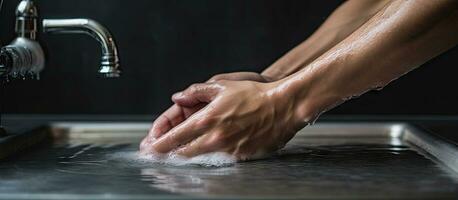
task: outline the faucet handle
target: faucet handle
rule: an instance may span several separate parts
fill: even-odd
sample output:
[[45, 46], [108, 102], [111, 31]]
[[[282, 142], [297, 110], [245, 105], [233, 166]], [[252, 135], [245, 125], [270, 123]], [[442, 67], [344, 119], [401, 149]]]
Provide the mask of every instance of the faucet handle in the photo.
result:
[[36, 39], [36, 34], [38, 31], [38, 27], [37, 23], [38, 17], [38, 10], [33, 1], [31, 0], [22, 0], [18, 5], [16, 9], [16, 17], [15, 30], [18, 36], [19, 37], [23, 37], [34, 40]]

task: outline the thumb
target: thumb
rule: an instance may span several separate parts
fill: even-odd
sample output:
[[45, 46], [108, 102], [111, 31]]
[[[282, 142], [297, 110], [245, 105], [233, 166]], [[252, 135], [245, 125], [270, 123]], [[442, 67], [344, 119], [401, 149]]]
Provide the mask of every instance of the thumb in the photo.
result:
[[177, 93], [172, 96], [172, 101], [181, 106], [187, 107], [191, 107], [202, 103], [208, 103], [212, 101], [216, 96], [221, 88], [216, 85], [217, 84], [209, 83], [203, 83], [199, 84], [194, 84], [189, 87], [185, 90]]

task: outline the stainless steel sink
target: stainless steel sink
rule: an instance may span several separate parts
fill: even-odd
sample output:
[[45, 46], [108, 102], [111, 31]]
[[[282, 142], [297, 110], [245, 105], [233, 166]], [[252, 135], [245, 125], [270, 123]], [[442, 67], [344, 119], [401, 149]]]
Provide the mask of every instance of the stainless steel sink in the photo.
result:
[[301, 130], [293, 140], [277, 155], [266, 159], [240, 163], [219, 168], [194, 165], [188, 166], [173, 166], [140, 162], [119, 155], [134, 155], [140, 141], [150, 127], [150, 123], [87, 123], [57, 122], [35, 130], [38, 134], [50, 136], [51, 140], [29, 151], [14, 155], [0, 163], [0, 199], [199, 199], [375, 199], [411, 198], [416, 199], [456, 199], [458, 195], [458, 151], [455, 145], [425, 133], [410, 125], [401, 123], [321, 123]]

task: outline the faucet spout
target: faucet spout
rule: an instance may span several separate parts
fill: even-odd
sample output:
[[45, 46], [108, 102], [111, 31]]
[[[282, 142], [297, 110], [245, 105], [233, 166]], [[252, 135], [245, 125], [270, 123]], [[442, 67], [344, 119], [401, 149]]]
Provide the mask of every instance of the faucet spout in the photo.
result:
[[89, 19], [44, 19], [42, 23], [43, 27], [43, 31], [47, 33], [79, 33], [86, 34], [91, 36], [95, 39], [100, 42], [102, 50], [101, 65], [98, 72], [104, 77], [119, 77], [121, 72], [119, 68], [119, 63], [118, 52], [115, 40], [109, 31], [103, 26], [99, 23], [93, 20]]

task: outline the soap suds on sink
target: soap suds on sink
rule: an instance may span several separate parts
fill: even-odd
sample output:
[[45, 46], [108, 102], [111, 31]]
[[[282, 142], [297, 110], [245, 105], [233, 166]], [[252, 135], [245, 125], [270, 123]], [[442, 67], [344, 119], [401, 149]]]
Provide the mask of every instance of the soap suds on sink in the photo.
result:
[[[233, 156], [227, 153], [221, 152], [216, 152], [204, 154], [190, 158], [179, 155], [173, 152], [167, 154], [149, 153], [145, 154], [138, 151], [125, 151], [123, 152], [118, 152], [108, 155], [109, 159], [117, 160], [119, 161], [126, 162], [126, 164], [139, 165], [151, 166], [159, 164], [163, 165], [180, 166], [188, 166], [195, 165], [193, 166], [214, 167], [221, 167], [230, 166], [236, 163], [237, 159]], [[311, 148], [303, 148], [299, 146], [293, 145], [287, 145], [285, 148], [281, 149], [276, 152], [269, 154], [262, 154], [252, 158], [251, 160], [256, 160], [270, 158], [278, 156], [290, 155], [297, 154], [302, 154], [311, 152]]]
[[233, 165], [236, 161], [235, 157], [223, 152], [217, 152], [204, 154], [190, 158], [178, 155], [176, 153], [160, 154], [143, 154], [136, 151], [129, 152], [118, 152], [109, 156], [113, 159], [127, 161], [136, 164], [144, 164], [146, 165], [159, 164], [177, 166], [181, 166], [194, 165], [208, 167], [220, 167]]

